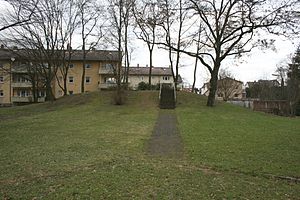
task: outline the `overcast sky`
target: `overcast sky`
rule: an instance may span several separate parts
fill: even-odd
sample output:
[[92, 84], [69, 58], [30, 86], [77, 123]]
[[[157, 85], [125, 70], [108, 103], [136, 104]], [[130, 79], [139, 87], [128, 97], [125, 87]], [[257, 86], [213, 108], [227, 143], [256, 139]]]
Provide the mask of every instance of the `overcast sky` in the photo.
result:
[[[280, 63], [285, 63], [292, 53], [294, 53], [297, 47], [300, 43], [300, 39], [292, 41], [285, 38], [279, 37], [269, 36], [276, 40], [275, 45], [277, 49], [276, 51], [271, 50], [267, 50], [253, 49], [251, 53], [244, 55], [241, 59], [227, 58], [225, 60], [222, 64], [221, 68], [226, 68], [231, 71], [235, 78], [244, 82], [257, 80], [260, 79], [274, 79], [275, 77], [271, 75], [276, 71], [276, 66]], [[149, 53], [144, 43], [140, 41], [134, 41], [135, 50], [132, 55], [131, 66], [137, 66], [138, 63], [141, 66], [149, 65]], [[186, 81], [192, 84], [193, 80], [193, 75], [194, 65], [195, 59], [182, 54], [181, 67], [179, 73]], [[169, 65], [168, 53], [165, 51], [157, 48], [154, 52], [153, 63], [154, 67], [168, 67]], [[203, 83], [208, 81], [210, 76], [208, 72], [205, 67], [199, 64], [197, 70], [197, 78], [196, 87], [202, 87]], [[7, 3], [3, 2], [3, 0], [0, 0], [1, 7], [0, 10], [7, 10]]]

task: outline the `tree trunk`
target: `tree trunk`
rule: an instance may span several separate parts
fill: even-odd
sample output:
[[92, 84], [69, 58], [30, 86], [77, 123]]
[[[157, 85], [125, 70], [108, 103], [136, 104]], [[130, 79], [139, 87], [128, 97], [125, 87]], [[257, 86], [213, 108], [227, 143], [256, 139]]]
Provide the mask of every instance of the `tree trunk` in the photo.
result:
[[126, 62], [125, 69], [125, 82], [128, 87], [128, 83], [129, 69], [130, 61], [128, 47], [128, 20], [125, 25], [125, 33], [124, 38], [125, 36], [125, 58]]
[[[64, 81], [63, 79], [64, 83], [64, 90], [63, 88], [64, 96], [68, 95], [67, 94], [67, 76], [64, 76]], [[66, 75], [67, 75], [67, 74], [66, 73]]]
[[52, 90], [51, 81], [47, 80], [46, 81], [46, 100], [49, 101], [53, 102], [55, 100]]
[[81, 86], [81, 93], [84, 93], [85, 89], [85, 72], [86, 58], [86, 54], [85, 45], [83, 45], [83, 62], [82, 71]]
[[151, 86], [152, 82], [151, 84], [152, 72], [152, 62], [153, 54], [153, 50], [150, 50], [150, 64], [149, 68], [150, 66], [149, 71], [149, 81], [148, 81], [150, 89], [151, 89]]
[[215, 105], [215, 97], [217, 90], [218, 73], [219, 68], [220, 66], [219, 64], [215, 64], [215, 66], [211, 74], [210, 84], [208, 100], [207, 101], [207, 106], [212, 107]]
[[37, 89], [36, 84], [36, 80], [34, 80], [30, 83], [32, 83], [32, 88], [33, 102], [36, 103], [38, 102]]
[[195, 92], [195, 88], [196, 78], [197, 66], [198, 62], [198, 58], [196, 56], [194, 70], [194, 75], [193, 73], [194, 76], [192, 88], [192, 92]]

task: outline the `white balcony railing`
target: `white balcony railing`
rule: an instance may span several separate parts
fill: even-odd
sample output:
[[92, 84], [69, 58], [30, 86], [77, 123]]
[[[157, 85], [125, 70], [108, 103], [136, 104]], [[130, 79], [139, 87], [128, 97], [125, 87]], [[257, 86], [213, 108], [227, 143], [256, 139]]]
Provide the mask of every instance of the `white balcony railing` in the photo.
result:
[[118, 85], [115, 83], [100, 83], [99, 86], [100, 89], [108, 89], [112, 87], [116, 87]]
[[[12, 102], [17, 103], [28, 103], [33, 102], [33, 97], [29, 96], [31, 97], [14, 97], [16, 96], [12, 97]], [[39, 97], [38, 100], [38, 102], [45, 102], [45, 97]]]
[[113, 74], [113, 70], [112, 69], [100, 68], [99, 70], [99, 74]]
[[19, 88], [26, 87], [30, 87], [33, 85], [29, 82], [12, 82], [12, 87], [13, 87], [17, 88], [15, 87]]

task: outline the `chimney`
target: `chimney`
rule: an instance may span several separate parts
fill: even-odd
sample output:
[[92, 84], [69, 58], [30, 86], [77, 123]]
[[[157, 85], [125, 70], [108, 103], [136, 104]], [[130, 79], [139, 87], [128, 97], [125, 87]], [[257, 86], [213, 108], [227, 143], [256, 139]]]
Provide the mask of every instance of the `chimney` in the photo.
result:
[[140, 67], [138, 63], [137, 65], [138, 69]]
[[4, 49], [4, 45], [2, 43], [1, 45], [1, 49]]
[[148, 64], [146, 64], [146, 67], [148, 67]]

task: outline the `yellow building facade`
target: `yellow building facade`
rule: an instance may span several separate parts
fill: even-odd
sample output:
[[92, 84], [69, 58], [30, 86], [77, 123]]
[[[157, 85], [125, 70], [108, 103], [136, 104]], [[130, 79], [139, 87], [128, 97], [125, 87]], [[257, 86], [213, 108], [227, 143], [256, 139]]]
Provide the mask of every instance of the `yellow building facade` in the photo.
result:
[[[0, 106], [3, 106], [15, 104], [23, 104], [33, 102], [32, 85], [30, 81], [26, 78], [28, 74], [28, 66], [30, 62], [24, 62], [12, 51], [4, 49], [0, 49]], [[85, 69], [84, 84], [84, 92], [98, 91], [108, 89], [116, 85], [114, 71], [120, 64], [118, 53], [117, 51], [110, 51], [94, 50], [87, 53], [84, 69]], [[83, 69], [82, 51], [75, 50], [68, 64], [69, 69], [67, 74], [66, 85], [68, 95], [77, 94], [81, 93], [81, 89]], [[129, 67], [129, 87], [136, 90], [138, 85], [142, 81], [148, 84], [149, 67]], [[153, 68], [152, 73], [152, 84], [155, 85], [161, 83], [173, 83], [173, 76], [170, 68]], [[52, 91], [55, 97], [58, 98], [64, 96], [64, 78], [60, 70], [57, 69], [56, 76], [52, 81]], [[39, 86], [38, 98], [38, 102], [44, 102], [46, 97], [45, 87]]]

